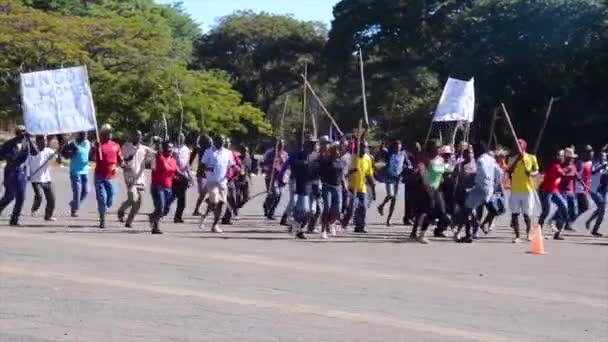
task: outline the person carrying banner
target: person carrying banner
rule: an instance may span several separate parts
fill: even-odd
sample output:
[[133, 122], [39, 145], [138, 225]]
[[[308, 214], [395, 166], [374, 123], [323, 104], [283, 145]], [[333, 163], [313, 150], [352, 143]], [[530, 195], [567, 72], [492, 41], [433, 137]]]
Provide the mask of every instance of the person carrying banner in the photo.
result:
[[[125, 223], [125, 228], [131, 228], [134, 219], [140, 209], [142, 201], [142, 197], [145, 187], [145, 165], [147, 160], [154, 154], [153, 150], [142, 144], [142, 132], [136, 129], [132, 134], [131, 140], [122, 146], [122, 154], [124, 157], [123, 174], [127, 191], [127, 200], [122, 203], [117, 212], [118, 219], [121, 223]], [[130, 211], [125, 222], [125, 216], [128, 209]]]
[[169, 210], [169, 205], [170, 201], [173, 196], [172, 192], [173, 184], [178, 167], [176, 159], [174, 157], [173, 145], [168, 141], [163, 141], [161, 149], [161, 153], [157, 153], [155, 161], [155, 165], [151, 177], [151, 195], [153, 199], [154, 211], [149, 216], [152, 227], [151, 234], [163, 234], [159, 226], [162, 218], [166, 215]]
[[26, 162], [29, 155], [36, 155], [37, 151], [23, 125], [18, 125], [15, 130], [15, 136], [4, 143], [0, 148], [0, 159], [6, 161], [4, 172], [4, 181], [5, 191], [4, 195], [0, 201], [0, 213], [14, 200], [15, 202], [10, 220], [8, 225], [15, 226], [19, 226], [19, 220], [25, 199], [27, 178], [26, 175]]
[[527, 153], [527, 142], [521, 138], [518, 141], [522, 152], [510, 167], [508, 171], [511, 175], [511, 194], [509, 202], [510, 208], [512, 214], [511, 219], [511, 226], [514, 231], [515, 237], [513, 241], [516, 243], [520, 241], [520, 233], [519, 216], [523, 214], [523, 220], [526, 227], [526, 235], [528, 240], [531, 241], [531, 215], [533, 214], [535, 205], [535, 193], [536, 189], [533, 187], [532, 178], [539, 174], [539, 167], [537, 159], [534, 155]]
[[30, 157], [30, 177], [34, 193], [34, 198], [31, 210], [33, 216], [37, 216], [37, 212], [41, 206], [43, 193], [46, 201], [46, 205], [44, 219], [46, 221], [57, 221], [53, 216], [55, 208], [55, 194], [53, 189], [51, 176], [49, 168], [49, 164], [53, 158], [54, 159], [57, 154], [55, 151], [47, 146], [47, 140], [45, 136], [36, 136], [35, 141], [37, 152], [37, 154]]
[[97, 162], [94, 173], [97, 204], [100, 222], [99, 223], [99, 228], [105, 228], [105, 221], [107, 210], [112, 206], [116, 190], [115, 180], [117, 168], [123, 163], [122, 152], [120, 146], [112, 140], [112, 128], [109, 124], [105, 124], [100, 129], [100, 142], [95, 144], [94, 148], [91, 151], [90, 160]]
[[61, 153], [63, 157], [70, 160], [70, 180], [72, 191], [72, 199], [70, 203], [71, 213], [71, 217], [77, 217], [81, 204], [86, 198], [89, 192], [88, 183], [89, 161], [91, 146], [86, 132], [79, 132], [76, 137], [75, 141], [70, 142], [61, 149]]

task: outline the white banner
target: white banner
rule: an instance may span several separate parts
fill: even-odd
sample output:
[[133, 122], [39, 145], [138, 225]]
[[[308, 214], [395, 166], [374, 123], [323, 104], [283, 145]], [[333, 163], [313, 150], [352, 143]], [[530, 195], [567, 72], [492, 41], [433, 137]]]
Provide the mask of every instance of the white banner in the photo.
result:
[[88, 80], [87, 70], [84, 66], [74, 67], [21, 74], [21, 84], [22, 104], [25, 125], [29, 134], [42, 135], [69, 133], [94, 130], [96, 125], [95, 111], [92, 94]]
[[433, 121], [437, 122], [454, 121], [462, 121], [473, 122], [474, 118], [475, 97], [474, 80], [466, 81], [448, 78], [435, 113]]

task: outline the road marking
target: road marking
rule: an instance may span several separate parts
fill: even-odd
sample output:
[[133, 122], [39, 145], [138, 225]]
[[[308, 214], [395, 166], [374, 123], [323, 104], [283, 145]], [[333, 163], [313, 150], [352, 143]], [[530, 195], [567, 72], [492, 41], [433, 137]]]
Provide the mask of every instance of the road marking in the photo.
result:
[[[156, 255], [161, 254], [184, 257], [190, 259], [199, 259], [203, 258], [220, 261], [283, 269], [291, 271], [337, 275], [353, 278], [367, 277], [366, 278], [412, 282], [417, 282], [423, 285], [439, 285], [444, 288], [451, 288], [457, 290], [465, 290], [473, 292], [551, 302], [574, 304], [603, 309], [608, 309], [607, 297], [601, 299], [579, 295], [570, 294], [564, 295], [559, 293], [523, 288], [471, 283], [432, 276], [426, 276], [410, 272], [405, 274], [383, 272], [325, 265], [303, 263], [296, 261], [284, 261], [258, 256], [237, 253], [225, 254], [216, 253], [207, 254], [200, 251], [184, 250], [177, 250], [164, 247], [152, 246], [139, 246], [120, 242], [94, 241], [60, 235], [27, 234], [27, 237], [73, 244], [97, 248], [108, 248], [139, 252], [151, 253]], [[24, 237], [22, 233], [6, 231], [0, 231], [0, 236], [7, 237]]]
[[196, 298], [205, 301], [212, 301], [243, 306], [249, 306], [294, 314], [302, 314], [320, 316], [329, 318], [391, 327], [406, 330], [474, 341], [522, 341], [521, 337], [510, 337], [475, 331], [458, 329], [424, 322], [406, 320], [389, 316], [359, 312], [352, 312], [326, 307], [305, 304], [276, 302], [227, 295], [200, 290], [191, 290], [178, 287], [150, 285], [114, 279], [92, 277], [72, 274], [29, 269], [0, 265], [0, 274], [65, 281], [89, 285], [93, 285], [138, 291], [142, 291], [171, 296]]

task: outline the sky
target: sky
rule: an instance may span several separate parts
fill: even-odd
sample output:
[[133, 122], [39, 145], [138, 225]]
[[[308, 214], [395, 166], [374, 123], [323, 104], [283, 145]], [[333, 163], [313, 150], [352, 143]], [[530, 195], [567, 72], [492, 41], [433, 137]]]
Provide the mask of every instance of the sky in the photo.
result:
[[[244, 10], [249, 9], [259, 12], [263, 11], [275, 14], [291, 14], [298, 19], [308, 21], [318, 21], [326, 23], [329, 26], [333, 17], [332, 11], [334, 5], [340, 0], [181, 0], [188, 13], [200, 24], [205, 31], [215, 24], [215, 19], [232, 13], [238, 10]], [[159, 3], [171, 3], [176, 2], [176, 0], [155, 0]]]

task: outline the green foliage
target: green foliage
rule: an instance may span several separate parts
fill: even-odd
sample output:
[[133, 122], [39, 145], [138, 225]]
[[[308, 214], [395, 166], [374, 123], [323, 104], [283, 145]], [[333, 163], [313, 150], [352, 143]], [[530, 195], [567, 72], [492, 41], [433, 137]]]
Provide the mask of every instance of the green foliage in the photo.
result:
[[259, 106], [266, 113], [279, 97], [301, 86], [301, 79], [299, 75], [303, 72], [305, 62], [310, 63], [311, 71], [319, 70], [326, 37], [326, 30], [322, 24], [311, 22], [302, 22], [288, 16], [273, 15], [265, 13], [239, 12], [221, 19], [218, 25], [200, 39], [196, 45], [197, 66], [202, 69], [222, 69], [229, 73], [236, 88], [243, 94], [245, 99]]
[[18, 73], [74, 65], [87, 65], [99, 122], [110, 122], [121, 131], [146, 127], [158, 134], [157, 123], [166, 116], [170, 133], [179, 131], [181, 111], [180, 98], [184, 108], [184, 128], [189, 131], [204, 129], [227, 134], [270, 134], [271, 128], [258, 109], [242, 101], [242, 97], [231, 85], [226, 76], [216, 72], [191, 71], [187, 69], [193, 39], [199, 32], [189, 17], [184, 15], [180, 6], [159, 6], [148, 0], [130, 1], [25, 1], [25, 6], [19, 1], [0, 1], [0, 73], [4, 80], [0, 85], [0, 114], [4, 117], [19, 117]]

